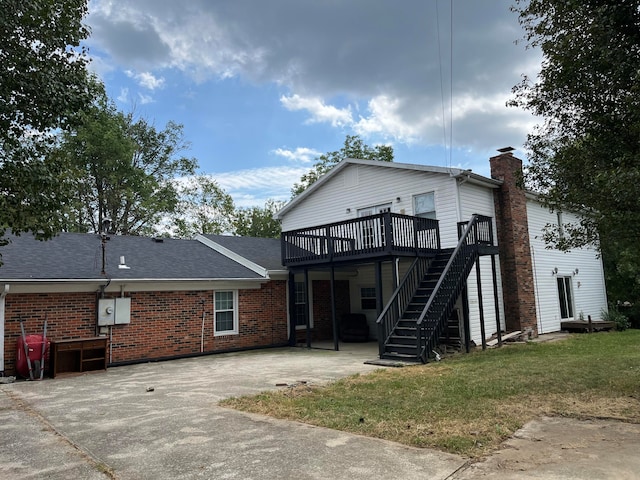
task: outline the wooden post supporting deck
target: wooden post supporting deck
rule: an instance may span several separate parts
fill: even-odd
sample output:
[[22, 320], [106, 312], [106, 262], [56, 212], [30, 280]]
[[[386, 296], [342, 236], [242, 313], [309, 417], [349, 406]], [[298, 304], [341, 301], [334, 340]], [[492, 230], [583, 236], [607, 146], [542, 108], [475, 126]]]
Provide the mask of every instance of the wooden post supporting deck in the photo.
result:
[[480, 268], [480, 255], [476, 259], [476, 265], [475, 263], [476, 273], [477, 290], [478, 300], [478, 304], [480, 321], [482, 348], [484, 350], [486, 350], [486, 339], [484, 311], [482, 295], [481, 277]]
[[493, 285], [494, 301], [496, 322], [498, 345], [502, 347], [502, 338], [500, 317], [499, 302], [498, 290], [497, 277], [496, 264], [495, 255], [491, 255], [492, 271]]
[[335, 292], [335, 268], [336, 267], [332, 266], [330, 276], [330, 286], [331, 306], [332, 320], [333, 328], [334, 348], [335, 352], [339, 350], [339, 331], [337, 315], [336, 311]]

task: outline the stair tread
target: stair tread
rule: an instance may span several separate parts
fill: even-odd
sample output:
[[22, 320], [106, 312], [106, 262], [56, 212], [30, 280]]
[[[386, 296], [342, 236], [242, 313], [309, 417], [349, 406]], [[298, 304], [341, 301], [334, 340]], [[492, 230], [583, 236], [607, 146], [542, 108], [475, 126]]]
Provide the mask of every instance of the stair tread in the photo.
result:
[[420, 362], [420, 359], [415, 356], [417, 355], [401, 354], [386, 353], [382, 355], [382, 358], [393, 359], [401, 359], [406, 361], [419, 362]]

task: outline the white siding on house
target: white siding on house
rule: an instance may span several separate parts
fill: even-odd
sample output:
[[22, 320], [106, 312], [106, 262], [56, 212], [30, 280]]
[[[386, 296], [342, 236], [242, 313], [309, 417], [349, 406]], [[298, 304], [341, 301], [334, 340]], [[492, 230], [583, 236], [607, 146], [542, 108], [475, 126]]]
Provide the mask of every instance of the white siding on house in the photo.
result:
[[[470, 219], [473, 214], [487, 215], [493, 219], [493, 227], [494, 243], [497, 244], [495, 211], [493, 189], [462, 181], [459, 186], [460, 213], [463, 222]], [[485, 256], [480, 258], [482, 301], [485, 323], [485, 334], [486, 338], [497, 332], [498, 327], [496, 321], [493, 285], [493, 279], [490, 256]], [[470, 316], [471, 339], [480, 344], [482, 340], [481, 331], [478, 294], [475, 265], [468, 278], [468, 293]], [[500, 326], [504, 329], [504, 315], [502, 286], [499, 257], [496, 257], [496, 275], [498, 287]]]
[[[350, 304], [352, 313], [365, 313], [370, 329], [370, 339], [377, 339], [377, 312], [374, 310], [362, 310], [361, 306], [360, 287], [375, 287], [375, 268], [373, 264], [358, 266], [358, 275], [349, 277], [350, 285]], [[395, 289], [395, 285], [393, 281], [393, 275], [394, 263], [385, 261], [382, 265], [382, 290], [383, 306], [386, 305]], [[400, 259], [398, 266], [398, 281], [401, 281], [413, 261], [412, 259]]]
[[370, 165], [351, 164], [330, 179], [301, 202], [286, 213], [282, 219], [282, 230], [287, 231], [356, 218], [359, 209], [387, 203], [392, 203], [392, 213], [413, 215], [413, 195], [435, 191], [436, 215], [440, 222], [442, 246], [453, 246], [456, 242], [457, 203], [455, 193], [455, 180], [448, 175], [411, 170], [387, 168]]
[[[558, 276], [570, 277], [573, 290], [573, 302], [574, 318], [578, 318], [581, 312], [586, 319], [589, 314], [594, 320], [601, 319], [601, 311], [607, 304], [602, 263], [594, 249], [576, 249], [566, 253], [553, 249], [547, 249], [542, 236], [544, 226], [557, 223], [557, 215], [551, 212], [534, 199], [527, 199], [527, 209], [533, 268], [536, 306], [539, 334], [559, 331], [561, 327], [561, 318], [557, 282]], [[577, 216], [563, 211], [563, 222], [568, 223], [579, 220]]]
[[[494, 218], [494, 236], [495, 232], [495, 218], [493, 189], [464, 181], [461, 177], [457, 179], [447, 174], [355, 164], [351, 164], [327, 181], [304, 200], [286, 213], [282, 219], [282, 230], [287, 231], [356, 218], [359, 209], [389, 203], [393, 213], [414, 215], [414, 195], [434, 192], [436, 217], [439, 221], [441, 244], [443, 248], [454, 248], [458, 243], [457, 222], [469, 219], [474, 212]], [[490, 256], [481, 259], [481, 284], [487, 337], [497, 331]], [[474, 266], [468, 281], [471, 324], [471, 338], [479, 344], [481, 340], [477, 288]], [[371, 266], [359, 268], [360, 274], [350, 282], [352, 312], [360, 312], [359, 286], [375, 284], [375, 269]], [[383, 266], [383, 296], [385, 304], [393, 290], [391, 267], [388, 263]], [[497, 261], [500, 318], [503, 326], [504, 320], [499, 263]], [[375, 311], [365, 311], [371, 327], [372, 335], [375, 335]]]

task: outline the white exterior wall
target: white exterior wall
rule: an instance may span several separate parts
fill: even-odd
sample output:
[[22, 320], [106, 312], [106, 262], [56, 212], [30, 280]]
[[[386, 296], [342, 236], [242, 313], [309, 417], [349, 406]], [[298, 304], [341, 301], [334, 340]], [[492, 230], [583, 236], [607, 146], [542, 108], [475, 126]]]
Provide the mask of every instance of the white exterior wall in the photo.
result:
[[[497, 244], [495, 211], [493, 189], [467, 182], [461, 181], [458, 194], [460, 206], [460, 216], [464, 222], [474, 214], [484, 215], [493, 218], [493, 225], [494, 243]], [[491, 337], [498, 329], [496, 319], [493, 286], [493, 279], [490, 256], [482, 256], [480, 260], [482, 299], [485, 323], [485, 338]], [[468, 278], [468, 294], [470, 318], [471, 339], [479, 345], [482, 341], [476, 271], [475, 265]], [[502, 284], [500, 270], [499, 257], [496, 257], [496, 275], [498, 288], [500, 326], [504, 329], [504, 314]]]
[[[439, 173], [352, 164], [327, 181], [307, 198], [285, 214], [282, 220], [282, 230], [286, 231], [356, 218], [359, 209], [387, 203], [392, 205], [391, 212], [409, 215], [414, 215], [413, 196], [434, 191], [436, 216], [439, 221], [442, 248], [451, 248], [457, 245], [457, 221], [468, 220], [474, 212], [494, 218], [494, 236], [495, 232], [495, 215], [492, 189]], [[490, 257], [482, 257], [481, 262], [481, 282], [485, 318], [486, 336], [491, 336], [497, 329]], [[375, 286], [375, 274], [373, 266], [359, 267], [359, 275], [350, 279], [351, 307], [353, 313], [366, 313], [373, 337], [375, 334], [375, 311], [360, 311], [360, 286]], [[471, 322], [471, 337], [477, 344], [481, 342], [476, 276], [474, 267], [469, 278], [468, 285]], [[383, 267], [383, 297], [385, 304], [391, 294], [392, 277], [391, 264], [385, 263]], [[499, 261], [496, 265], [499, 288], [499, 305], [501, 324], [504, 325], [504, 318]], [[400, 279], [406, 269], [401, 268]]]
[[[603, 268], [601, 260], [594, 249], [576, 249], [567, 253], [554, 249], [547, 249], [541, 234], [547, 224], [557, 224], [557, 216], [535, 200], [527, 199], [527, 210], [534, 279], [536, 307], [538, 319], [538, 334], [547, 333], [561, 330], [561, 318], [557, 284], [557, 276], [570, 276], [573, 292], [574, 318], [578, 318], [581, 311], [586, 321], [588, 314], [596, 321], [601, 318], [601, 310], [607, 307], [607, 302]], [[563, 211], [563, 223], [570, 223], [578, 220], [578, 216]]]
[[440, 222], [442, 246], [454, 246], [457, 242], [456, 225], [458, 212], [455, 190], [455, 179], [445, 174], [441, 174], [366, 165], [351, 164], [327, 181], [291, 210], [286, 213], [282, 219], [282, 231], [288, 231], [357, 218], [357, 213], [359, 209], [387, 203], [392, 205], [392, 213], [413, 215], [413, 195], [434, 192], [437, 218]]

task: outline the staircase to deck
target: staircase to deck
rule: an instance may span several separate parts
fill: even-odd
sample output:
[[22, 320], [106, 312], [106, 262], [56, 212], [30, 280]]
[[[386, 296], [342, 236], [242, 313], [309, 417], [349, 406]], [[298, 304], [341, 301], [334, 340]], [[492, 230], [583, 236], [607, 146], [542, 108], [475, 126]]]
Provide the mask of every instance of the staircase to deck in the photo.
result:
[[442, 338], [447, 339], [447, 343], [462, 346], [462, 339], [455, 304], [466, 283], [467, 278], [479, 254], [479, 246], [492, 242], [491, 228], [485, 225], [491, 222], [491, 218], [474, 215], [470, 221], [462, 224], [459, 230], [460, 239], [455, 249], [441, 250], [429, 263], [422, 263], [419, 259], [415, 261], [394, 293], [377, 321], [380, 351], [380, 357], [385, 359], [426, 362], [440, 342]]
[[395, 328], [384, 344], [383, 358], [407, 360], [416, 360], [418, 336], [417, 325], [418, 320], [439, 280], [454, 249], [441, 250], [431, 262], [428, 269], [415, 291], [404, 312], [398, 321]]

